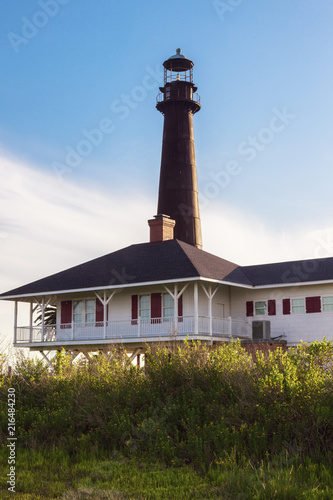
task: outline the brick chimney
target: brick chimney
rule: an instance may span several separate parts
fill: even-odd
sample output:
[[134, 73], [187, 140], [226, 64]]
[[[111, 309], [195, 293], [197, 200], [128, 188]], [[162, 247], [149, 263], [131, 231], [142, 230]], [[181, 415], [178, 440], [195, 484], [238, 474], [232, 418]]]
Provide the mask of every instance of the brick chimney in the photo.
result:
[[174, 239], [174, 229], [176, 222], [167, 215], [161, 214], [156, 216], [155, 214], [154, 219], [148, 220], [148, 222], [150, 229], [150, 243], [159, 242]]

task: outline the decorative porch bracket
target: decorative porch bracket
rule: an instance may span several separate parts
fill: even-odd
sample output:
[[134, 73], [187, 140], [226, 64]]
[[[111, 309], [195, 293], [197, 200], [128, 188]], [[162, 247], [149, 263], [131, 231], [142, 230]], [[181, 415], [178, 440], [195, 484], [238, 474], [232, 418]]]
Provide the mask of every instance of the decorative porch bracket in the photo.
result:
[[105, 290], [102, 298], [96, 291], [95, 294], [97, 298], [98, 298], [103, 305], [103, 317], [104, 333], [103, 335], [105, 340], [107, 336], [107, 307], [109, 303], [113, 298], [114, 296], [118, 291], [119, 290], [114, 290], [108, 298]]
[[164, 287], [171, 297], [173, 298], [174, 302], [174, 324], [175, 332], [173, 333], [176, 333], [178, 322], [178, 300], [183, 294], [189, 285], [189, 283], [185, 284], [182, 289], [178, 292], [178, 285], [176, 282], [174, 285], [174, 292], [171, 292], [171, 291], [165, 284]]
[[209, 284], [208, 291], [203, 283], [201, 283], [201, 286], [206, 295], [208, 299], [208, 305], [209, 327], [209, 332], [212, 337], [213, 332], [212, 311], [212, 301], [219, 287], [219, 285], [217, 285], [217, 286], [213, 292], [212, 291], [212, 286], [213, 285]]

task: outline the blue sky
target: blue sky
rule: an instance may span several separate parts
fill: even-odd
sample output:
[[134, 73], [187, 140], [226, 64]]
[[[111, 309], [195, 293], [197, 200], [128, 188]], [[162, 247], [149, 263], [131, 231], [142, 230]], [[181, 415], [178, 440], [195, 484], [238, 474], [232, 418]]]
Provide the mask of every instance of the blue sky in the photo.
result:
[[[333, 158], [332, 123], [333, 97], [333, 3], [329, 0], [223, 0], [147, 1], [143, 2], [102, 0], [15, 0], [1, 5], [0, 32], [1, 77], [0, 82], [0, 165], [2, 176], [0, 191], [0, 290], [4, 291], [130, 244], [148, 240], [147, 221], [156, 211], [163, 117], [155, 109], [155, 99], [162, 81], [162, 63], [180, 47], [185, 55], [195, 61], [194, 76], [203, 109], [194, 118], [204, 249], [240, 264], [247, 264], [333, 255], [333, 216], [332, 212]], [[7, 305], [0, 305], [4, 325], [7, 320]]]

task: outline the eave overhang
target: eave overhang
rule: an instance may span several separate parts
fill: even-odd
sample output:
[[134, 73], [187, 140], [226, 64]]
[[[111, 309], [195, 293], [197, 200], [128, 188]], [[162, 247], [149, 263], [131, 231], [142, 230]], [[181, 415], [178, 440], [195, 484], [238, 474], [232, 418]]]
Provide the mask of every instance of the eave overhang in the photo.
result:
[[15, 295], [8, 296], [0, 298], [0, 300], [6, 300], [10, 301], [14, 300], [27, 299], [37, 297], [63, 295], [69, 295], [79, 293], [85, 293], [112, 290], [120, 290], [140, 287], [157, 286], [178, 283], [186, 283], [198, 281], [208, 282], [226, 286], [251, 290], [255, 290], [279, 288], [287, 288], [294, 287], [333, 284], [333, 280], [298, 282], [281, 283], [261, 285], [251, 285], [239, 283], [235, 283], [230, 281], [207, 278], [199, 276], [201, 277], [193, 277], [176, 279], [153, 281], [137, 283], [130, 283], [96, 287], [92, 287], [76, 289], [61, 290], [49, 291], [34, 293]]

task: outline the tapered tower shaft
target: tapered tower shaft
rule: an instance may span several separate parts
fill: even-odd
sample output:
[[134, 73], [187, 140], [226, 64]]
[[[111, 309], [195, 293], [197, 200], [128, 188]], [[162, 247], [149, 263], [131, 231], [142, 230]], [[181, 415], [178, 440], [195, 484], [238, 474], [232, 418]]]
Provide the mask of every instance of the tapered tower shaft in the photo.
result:
[[183, 56], [178, 48], [176, 54], [163, 63], [164, 69], [164, 87], [160, 87], [161, 93], [158, 98], [157, 108], [164, 116], [164, 124], [159, 188], [158, 209], [157, 213], [167, 215], [176, 221], [174, 232], [175, 238], [202, 249], [201, 223], [200, 219], [193, 125], [193, 115], [200, 110], [199, 98], [195, 93], [197, 89], [193, 83], [193, 62]]

